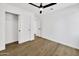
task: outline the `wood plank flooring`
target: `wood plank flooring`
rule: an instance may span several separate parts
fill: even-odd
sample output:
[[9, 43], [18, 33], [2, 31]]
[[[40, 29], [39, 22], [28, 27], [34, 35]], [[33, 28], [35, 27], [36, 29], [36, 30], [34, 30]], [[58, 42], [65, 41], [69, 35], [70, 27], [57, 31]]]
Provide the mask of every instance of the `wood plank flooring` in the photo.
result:
[[79, 50], [66, 46], [52, 41], [50, 41], [46, 39], [38, 37], [35, 37], [35, 40], [23, 43], [24, 44], [20, 44], [14, 43], [6, 46], [7, 49], [3, 51], [0, 51], [0, 56], [79, 56]]

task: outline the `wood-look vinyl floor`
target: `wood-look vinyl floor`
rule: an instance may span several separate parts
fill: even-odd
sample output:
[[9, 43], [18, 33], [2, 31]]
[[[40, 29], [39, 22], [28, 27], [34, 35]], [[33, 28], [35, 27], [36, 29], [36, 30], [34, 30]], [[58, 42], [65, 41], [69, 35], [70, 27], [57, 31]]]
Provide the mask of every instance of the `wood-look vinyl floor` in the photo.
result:
[[20, 44], [14, 43], [6, 46], [7, 49], [3, 51], [0, 51], [0, 56], [79, 56], [79, 50], [66, 46], [52, 41], [42, 38], [38, 37], [35, 37], [35, 40], [23, 43], [24, 44]]

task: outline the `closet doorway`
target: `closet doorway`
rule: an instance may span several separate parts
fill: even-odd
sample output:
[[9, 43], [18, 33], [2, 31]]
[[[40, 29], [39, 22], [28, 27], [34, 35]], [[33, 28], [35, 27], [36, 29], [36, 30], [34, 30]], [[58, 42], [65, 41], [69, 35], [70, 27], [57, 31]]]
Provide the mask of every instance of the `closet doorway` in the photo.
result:
[[5, 31], [6, 38], [5, 43], [7, 44], [15, 42], [18, 42], [18, 15], [16, 14], [11, 13], [7, 12], [5, 13], [6, 15], [6, 27], [5, 25], [6, 28], [5, 29], [6, 33]]

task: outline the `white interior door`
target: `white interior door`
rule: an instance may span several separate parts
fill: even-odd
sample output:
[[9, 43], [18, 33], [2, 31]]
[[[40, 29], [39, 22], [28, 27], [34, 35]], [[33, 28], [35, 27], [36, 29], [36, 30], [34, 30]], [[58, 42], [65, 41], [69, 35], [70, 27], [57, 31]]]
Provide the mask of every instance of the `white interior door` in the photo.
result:
[[5, 41], [7, 45], [7, 43], [11, 43], [17, 41], [18, 41], [18, 15], [17, 15], [10, 13], [7, 12], [6, 15], [6, 40]]
[[36, 20], [34, 16], [31, 16], [31, 23], [30, 21], [31, 27], [31, 39], [34, 40], [34, 34], [37, 34], [37, 24]]
[[41, 33], [42, 25], [41, 19], [42, 21], [42, 15], [38, 15], [40, 16], [37, 18], [37, 34], [36, 35], [40, 37], [41, 37]]
[[19, 43], [23, 43], [31, 40], [31, 27], [30, 20], [31, 22], [30, 16], [24, 13], [22, 13], [24, 14], [19, 16], [18, 29], [18, 34], [19, 38], [18, 36], [19, 42]]

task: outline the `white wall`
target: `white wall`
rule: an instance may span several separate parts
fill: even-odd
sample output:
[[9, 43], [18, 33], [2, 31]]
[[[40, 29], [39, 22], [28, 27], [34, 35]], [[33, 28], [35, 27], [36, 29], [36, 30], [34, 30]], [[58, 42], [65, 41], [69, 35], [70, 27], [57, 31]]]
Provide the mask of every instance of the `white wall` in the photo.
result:
[[[33, 16], [33, 14], [31, 14], [30, 12], [28, 12], [25, 10], [21, 8], [19, 8], [15, 6], [13, 6], [5, 3], [0, 4], [0, 50], [4, 50], [5, 49], [5, 40], [6, 38], [5, 38], [5, 20], [7, 19], [5, 18], [6, 16], [5, 16], [5, 12], [10, 12], [15, 14], [19, 14], [21, 16], [19, 17], [19, 23], [21, 22], [21, 24], [19, 24], [19, 29], [24, 30], [27, 29], [28, 30], [29, 28], [28, 27], [29, 25], [28, 25], [29, 22], [28, 21], [30, 19], [30, 16]], [[17, 39], [19, 39], [19, 43], [22, 43], [22, 42], [28, 41], [27, 39], [25, 40], [24, 37], [27, 37], [28, 34], [27, 35], [21, 35], [21, 37]], [[27, 22], [26, 22], [26, 27], [23, 27], [24, 25], [22, 25], [22, 24], [25, 24], [23, 23], [24, 22], [24, 20], [27, 20]], [[20, 25], [21, 25], [21, 26]], [[20, 35], [19, 36], [20, 36]]]
[[47, 14], [44, 14], [41, 16], [42, 20], [41, 18], [42, 24], [42, 30], [41, 34], [42, 32], [42, 37], [46, 38], [50, 40], [58, 42], [72, 47], [77, 48], [79, 49], [79, 5], [73, 5], [75, 6], [70, 6], [62, 9], [60, 10], [55, 11]]

